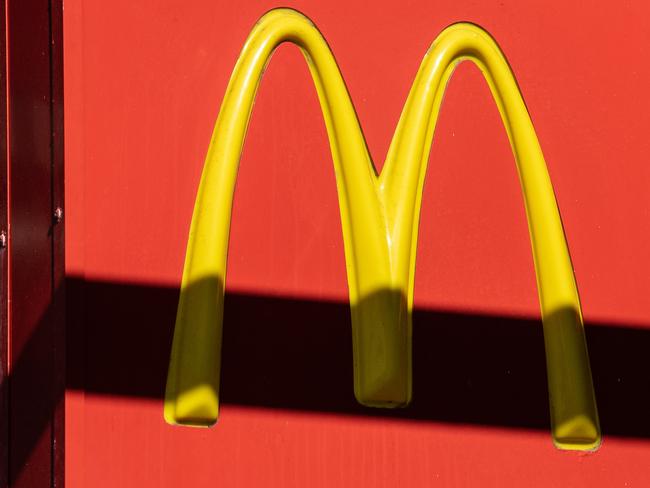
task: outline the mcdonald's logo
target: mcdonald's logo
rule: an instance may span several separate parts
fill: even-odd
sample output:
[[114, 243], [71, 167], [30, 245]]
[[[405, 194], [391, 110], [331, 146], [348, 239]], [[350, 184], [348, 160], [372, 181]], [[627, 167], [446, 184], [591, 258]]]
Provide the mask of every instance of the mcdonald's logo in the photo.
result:
[[407, 405], [411, 397], [411, 328], [415, 263], [422, 190], [434, 130], [446, 85], [458, 62], [470, 60], [480, 68], [490, 88], [508, 134], [518, 170], [527, 216], [543, 323], [546, 352], [552, 436], [557, 448], [587, 450], [598, 448], [601, 437], [579, 299], [573, 269], [553, 189], [530, 116], [508, 62], [491, 36], [478, 26], [467, 23], [452, 24], [439, 35], [425, 55], [403, 109], [382, 172], [378, 175], [372, 162], [350, 97], [329, 45], [309, 19], [292, 9], [274, 9], [262, 17], [250, 33], [232, 74], [213, 133], [197, 195], [187, 249], [166, 391], [164, 414], [168, 423], [201, 426], [213, 425], [218, 415], [221, 342], [226, 264], [233, 196], [241, 152], [257, 88], [267, 63], [278, 44], [291, 42], [302, 50], [315, 83], [326, 124], [335, 170], [342, 226], [352, 320], [354, 391], [359, 403], [375, 407], [398, 407]]

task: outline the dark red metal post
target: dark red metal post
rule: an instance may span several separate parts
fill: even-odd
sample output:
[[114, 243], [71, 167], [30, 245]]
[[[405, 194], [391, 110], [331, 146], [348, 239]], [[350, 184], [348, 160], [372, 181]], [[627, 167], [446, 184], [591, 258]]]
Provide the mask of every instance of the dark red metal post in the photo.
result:
[[63, 258], [63, 224], [54, 217], [56, 208], [63, 209], [62, 20], [60, 2], [47, 0], [9, 1], [6, 11], [7, 102], [8, 178], [7, 190], [9, 201], [9, 308], [8, 347], [9, 351], [8, 430], [8, 487], [30, 487], [61, 486], [63, 461], [61, 450], [63, 445], [64, 317], [62, 306]]

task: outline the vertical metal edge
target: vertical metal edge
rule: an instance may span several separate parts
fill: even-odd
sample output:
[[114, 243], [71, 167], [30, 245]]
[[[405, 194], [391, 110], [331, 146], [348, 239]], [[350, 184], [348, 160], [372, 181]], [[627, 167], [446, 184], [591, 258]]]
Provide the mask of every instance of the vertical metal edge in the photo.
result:
[[[66, 324], [65, 301], [65, 218], [64, 191], [64, 116], [63, 25], [63, 0], [50, 0], [50, 13], [51, 113], [52, 138], [51, 142], [52, 180], [52, 282], [52, 305], [54, 325], [54, 392], [52, 443], [52, 484], [56, 487], [63, 487], [65, 483], [65, 396], [66, 374]], [[55, 220], [54, 215], [56, 209], [63, 209], [62, 217]]]
[[[7, 243], [4, 247], [0, 249], [0, 386], [0, 488], [8, 488], [9, 470], [8, 460], [9, 452], [8, 366], [8, 261]], [[7, 87], [6, 80], [7, 76], [6, 27], [6, 0], [0, 0], [0, 90], [1, 94], [0, 99], [0, 156], [2, 160], [0, 167], [0, 231], [4, 231], [7, 236], [8, 208], [8, 182], [7, 171], [8, 167], [7, 150], [7, 125], [8, 121], [7, 104]]]
[[58, 365], [61, 355], [57, 348], [60, 339], [61, 308], [56, 306], [54, 279], [57, 274], [54, 256], [56, 233], [53, 216], [53, 192], [60, 179], [53, 174], [60, 148], [53, 123], [56, 117], [52, 97], [58, 88], [53, 82], [53, 73], [61, 68], [55, 68], [53, 41], [55, 35], [60, 37], [60, 27], [54, 27], [52, 0], [23, 0], [6, 2], [6, 49], [7, 178], [8, 192], [7, 209], [9, 230], [8, 263], [8, 360], [9, 364], [8, 425], [8, 485], [13, 487], [54, 486], [54, 444], [59, 439], [53, 423], [57, 417], [59, 384], [63, 373]]

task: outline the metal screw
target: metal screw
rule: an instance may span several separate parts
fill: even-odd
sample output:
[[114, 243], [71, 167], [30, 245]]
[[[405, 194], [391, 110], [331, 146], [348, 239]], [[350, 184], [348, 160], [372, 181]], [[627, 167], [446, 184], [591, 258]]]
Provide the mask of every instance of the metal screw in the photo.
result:
[[61, 207], [57, 207], [54, 212], [54, 220], [56, 224], [60, 223], [62, 221], [63, 217], [63, 211]]
[[4, 230], [0, 232], [0, 248], [2, 249], [6, 248], [7, 244], [7, 235], [5, 231]]

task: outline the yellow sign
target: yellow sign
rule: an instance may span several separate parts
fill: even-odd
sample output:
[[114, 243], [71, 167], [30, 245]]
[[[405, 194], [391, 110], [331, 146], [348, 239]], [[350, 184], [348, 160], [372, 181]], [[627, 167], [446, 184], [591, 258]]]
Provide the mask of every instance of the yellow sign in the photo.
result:
[[342, 224], [352, 318], [354, 377], [354, 393], [361, 404], [377, 407], [407, 406], [411, 397], [411, 318], [417, 238], [423, 184], [434, 130], [446, 84], [459, 61], [470, 60], [478, 66], [487, 80], [508, 134], [517, 165], [525, 203], [537, 279], [545, 340], [553, 440], [559, 448], [587, 450], [599, 447], [600, 431], [585, 339], [581, 309], [572, 266], [552, 186], [535, 131], [511, 69], [496, 42], [480, 27], [467, 23], [452, 24], [438, 36], [423, 59], [399, 121], [381, 176], [376, 173], [344, 81], [326, 41], [309, 19], [292, 9], [274, 9], [262, 17], [249, 35], [230, 80], [214, 130], [197, 195], [186, 256], [165, 400], [165, 417], [168, 423], [201, 426], [213, 425], [218, 415], [221, 341], [227, 251], [234, 189], [244, 138], [259, 82], [273, 51], [283, 42], [295, 43], [304, 54], [316, 86], [328, 132], [335, 169]]

